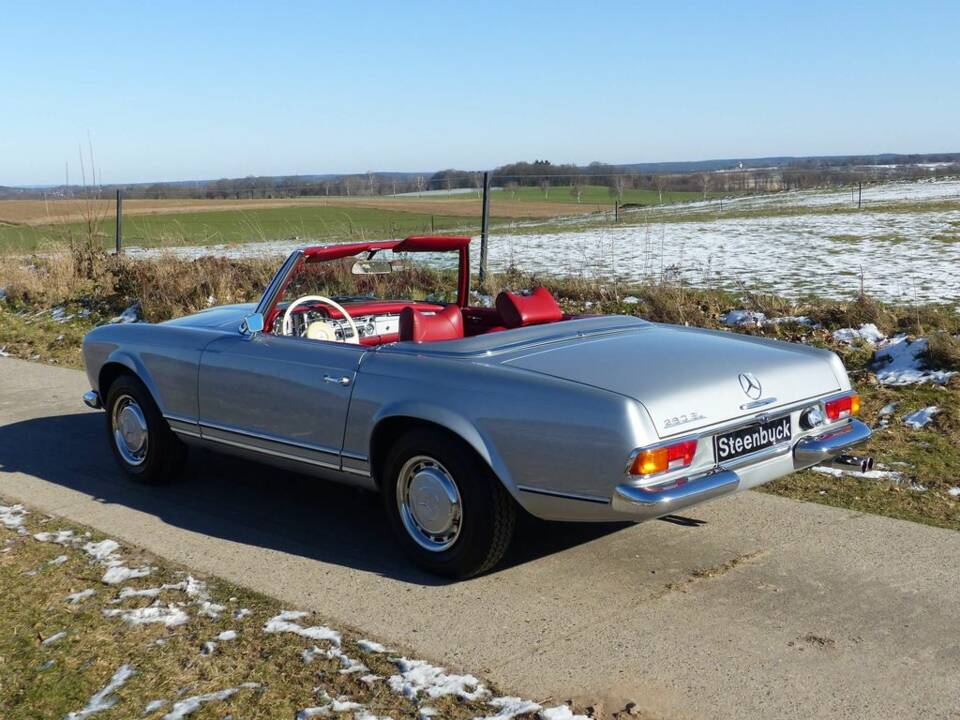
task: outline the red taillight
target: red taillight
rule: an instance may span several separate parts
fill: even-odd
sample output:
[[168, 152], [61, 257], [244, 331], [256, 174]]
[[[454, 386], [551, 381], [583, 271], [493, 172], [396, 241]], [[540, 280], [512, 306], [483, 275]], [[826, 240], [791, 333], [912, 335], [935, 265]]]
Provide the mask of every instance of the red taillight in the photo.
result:
[[841, 419], [854, 416], [858, 414], [860, 409], [860, 399], [858, 394], [854, 393], [849, 395], [834, 399], [829, 401], [824, 404], [825, 413], [829, 421], [833, 422]]
[[689, 466], [692, 462], [697, 448], [697, 440], [687, 440], [676, 443], [651, 449], [639, 451], [631, 465], [629, 473], [635, 475], [650, 475]]

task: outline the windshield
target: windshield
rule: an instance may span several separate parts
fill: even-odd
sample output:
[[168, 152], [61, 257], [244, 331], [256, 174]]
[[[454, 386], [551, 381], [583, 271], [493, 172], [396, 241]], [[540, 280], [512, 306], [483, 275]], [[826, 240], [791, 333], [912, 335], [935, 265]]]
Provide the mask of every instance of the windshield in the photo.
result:
[[395, 253], [391, 250], [363, 251], [356, 256], [330, 261], [305, 260], [299, 264], [280, 299], [281, 305], [307, 295], [318, 295], [328, 297], [342, 304], [375, 300], [425, 301], [443, 304], [456, 302], [458, 257], [456, 253], [445, 252], [431, 253]]

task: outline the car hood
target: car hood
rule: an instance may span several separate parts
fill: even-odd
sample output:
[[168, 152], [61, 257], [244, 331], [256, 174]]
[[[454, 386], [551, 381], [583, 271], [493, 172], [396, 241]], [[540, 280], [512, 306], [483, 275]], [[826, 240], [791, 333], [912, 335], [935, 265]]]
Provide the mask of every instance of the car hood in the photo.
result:
[[[511, 354], [501, 364], [604, 389], [635, 399], [647, 409], [661, 437], [683, 434], [729, 420], [770, 411], [849, 386], [840, 362], [832, 353], [803, 346], [730, 333], [647, 323], [617, 332], [579, 337], [576, 341], [554, 343]], [[750, 373], [759, 383], [761, 392], [748, 395], [741, 386], [740, 375]]]
[[214, 329], [228, 329], [237, 330], [245, 317], [255, 311], [256, 304], [250, 303], [243, 303], [213, 307], [197, 313], [166, 321], [161, 324]]

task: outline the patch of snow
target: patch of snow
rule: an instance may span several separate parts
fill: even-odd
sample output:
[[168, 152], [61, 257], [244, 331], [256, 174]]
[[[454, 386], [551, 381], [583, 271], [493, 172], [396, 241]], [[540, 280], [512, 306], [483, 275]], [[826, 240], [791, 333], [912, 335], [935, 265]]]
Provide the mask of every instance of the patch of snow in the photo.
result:
[[928, 488], [921, 484], [914, 483], [909, 486], [909, 490], [917, 492], [926, 492]]
[[225, 606], [205, 600], [200, 602], [200, 608], [198, 614], [214, 619], [218, 619], [221, 613], [226, 609]]
[[251, 610], [244, 608], [238, 608], [233, 614], [234, 619], [241, 620], [250, 614], [251, 614]]
[[948, 495], [952, 497], [960, 497], [960, 487], [953, 487], [947, 490], [948, 494]]
[[217, 643], [212, 641], [207, 641], [201, 644], [200, 654], [204, 656], [208, 656], [213, 654], [216, 650], [217, 646]]
[[935, 415], [940, 412], [938, 406], [929, 406], [909, 414], [903, 418], [903, 423], [914, 429], [921, 429], [930, 423]]
[[634, 305], [639, 303], [639, 298], [632, 296], [625, 296], [622, 301], [625, 304]]
[[363, 675], [358, 679], [366, 684], [371, 685], [378, 681], [383, 679], [382, 676], [371, 673]]
[[340, 633], [325, 626], [315, 626], [305, 627], [292, 621], [306, 617], [308, 613], [301, 611], [284, 611], [269, 620], [264, 626], [263, 631], [267, 633], [279, 633], [286, 632], [317, 641], [328, 640], [338, 647], [341, 643], [341, 637]]
[[882, 417], [892, 415], [895, 411], [899, 404], [899, 402], [897, 401], [886, 404], [879, 412], [878, 416]]
[[57, 642], [63, 638], [67, 635], [67, 631], [60, 631], [56, 633], [43, 640], [41, 644], [43, 646], [48, 646], [53, 644]]
[[110, 559], [120, 547], [119, 543], [111, 539], [106, 539], [97, 543], [89, 542], [83, 546], [83, 550], [89, 554], [94, 559], [101, 562]]
[[146, 715], [154, 712], [165, 706], [170, 701], [163, 699], [155, 699], [147, 703], [144, 708], [144, 714]]
[[328, 659], [337, 659], [341, 665], [340, 674], [348, 674], [362, 672], [367, 672], [369, 668], [357, 660], [350, 657], [341, 651], [339, 647], [334, 647], [325, 650], [315, 646], [314, 647], [305, 649], [301, 652], [301, 657], [305, 663], [310, 663], [318, 656], [322, 656]]
[[542, 720], [589, 720], [588, 716], [578, 715], [574, 714], [566, 704], [554, 707], [542, 709], [539, 714]]
[[811, 469], [819, 473], [831, 475], [835, 477], [847, 476], [864, 479], [886, 479], [896, 483], [900, 482], [903, 475], [901, 472], [878, 469], [874, 469], [866, 472], [850, 469], [851, 470], [821, 466], [816, 466]]
[[485, 717], [481, 720], [509, 720], [517, 716], [532, 713], [541, 710], [541, 706], [534, 702], [522, 699], [518, 697], [507, 696], [492, 699], [487, 703], [491, 706], [499, 710], [495, 715]]
[[744, 310], [732, 310], [721, 316], [722, 322], [726, 325], [731, 327], [752, 328], [761, 327], [766, 319], [766, 314], [759, 312]]
[[105, 617], [119, 617], [125, 622], [133, 626], [148, 624], [162, 624], [168, 627], [174, 627], [188, 622], [189, 616], [184, 610], [173, 605], [164, 606], [157, 604], [145, 608], [125, 609], [106, 609], [102, 611]]
[[93, 695], [83, 709], [69, 713], [65, 716], [65, 720], [83, 720], [94, 714], [107, 710], [114, 706], [118, 699], [112, 694], [118, 689], [136, 672], [132, 666], [124, 664], [119, 667], [110, 680], [103, 688]]
[[832, 334], [834, 341], [850, 345], [854, 344], [857, 340], [873, 345], [878, 344], [884, 341], [886, 337], [873, 323], [861, 324], [858, 329], [850, 328], [844, 328], [836, 330]]
[[392, 691], [414, 700], [421, 692], [433, 699], [448, 695], [455, 695], [465, 700], [477, 700], [485, 697], [490, 693], [475, 676], [467, 675], [447, 674], [444, 669], [420, 660], [411, 660], [403, 657], [392, 659], [400, 672], [387, 680]]
[[367, 639], [361, 639], [357, 641], [358, 647], [365, 652], [381, 654], [388, 652], [387, 648], [381, 644]]
[[950, 371], [924, 369], [925, 362], [923, 356], [927, 348], [927, 339], [921, 338], [911, 341], [904, 334], [894, 338], [882, 350], [878, 350], [874, 360], [873, 369], [881, 385], [898, 386], [926, 383], [945, 384], [956, 372]]
[[65, 601], [71, 604], [75, 604], [95, 594], [95, 590], [91, 589], [85, 589], [80, 591], [72, 593], [66, 596]]
[[14, 530], [21, 535], [27, 532], [23, 526], [24, 518], [28, 513], [21, 504], [17, 504], [10, 506], [4, 506], [0, 505], [0, 521], [6, 528]]
[[202, 705], [213, 702], [220, 702], [228, 699], [239, 692], [239, 688], [228, 688], [219, 691], [192, 696], [179, 701], [175, 701], [170, 711], [163, 716], [162, 720], [182, 720], [197, 711]]
[[418, 709], [419, 717], [421, 720], [439, 715], [439, 710], [435, 708], [428, 706], [423, 706]]
[[362, 704], [351, 700], [346, 696], [342, 696], [338, 698], [332, 698], [326, 691], [321, 689], [319, 692], [320, 699], [326, 704], [319, 706], [304, 708], [297, 713], [296, 720], [300, 720], [317, 717], [330, 717], [337, 714], [355, 711], [363, 711], [364, 707]]
[[226, 630], [217, 635], [216, 640], [221, 641], [231, 641], [236, 639], [238, 635], [237, 631], [233, 630]]
[[68, 314], [66, 310], [63, 306], [56, 306], [50, 311], [50, 315], [53, 320], [60, 323], [65, 323], [72, 319], [75, 316], [72, 314]]
[[109, 323], [114, 324], [135, 323], [141, 321], [141, 306], [139, 302], [136, 302], [123, 311], [121, 314], [109, 320]]
[[104, 584], [113, 585], [120, 584], [131, 579], [147, 576], [152, 572], [153, 567], [145, 566], [134, 569], [121, 564], [117, 564], [108, 568], [101, 579]]
[[83, 541], [86, 536], [77, 536], [73, 530], [60, 530], [55, 532], [41, 532], [33, 535], [34, 539], [40, 542], [46, 542], [58, 544], [63, 546], [74, 547]]
[[795, 324], [810, 327], [818, 327], [818, 324], [816, 323], [807, 316], [782, 316], [774, 318], [768, 318], [762, 322], [764, 327], [777, 326], [784, 324]]
[[58, 555], [58, 556], [48, 561], [47, 560], [47, 565], [58, 566], [64, 564], [69, 559], [67, 555]]

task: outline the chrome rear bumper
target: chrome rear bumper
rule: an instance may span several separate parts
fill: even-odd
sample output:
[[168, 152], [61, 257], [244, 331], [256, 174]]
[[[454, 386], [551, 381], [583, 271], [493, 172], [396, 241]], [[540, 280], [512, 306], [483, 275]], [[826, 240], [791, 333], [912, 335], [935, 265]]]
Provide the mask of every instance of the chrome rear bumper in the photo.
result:
[[98, 392], [91, 389], [82, 396], [83, 402], [89, 407], [95, 409], [102, 409], [102, 404]]
[[795, 469], [800, 470], [828, 461], [867, 441], [871, 435], [871, 431], [868, 426], [859, 420], [853, 419], [847, 424], [815, 437], [803, 438], [796, 443], [793, 453]]
[[695, 479], [678, 481], [672, 485], [642, 488], [628, 485], [618, 485], [611, 500], [613, 510], [631, 515], [640, 521], [656, 518], [673, 513], [683, 508], [736, 491], [740, 483], [740, 477], [733, 470], [721, 470]]
[[[735, 470], [722, 469], [691, 479], [682, 479], [665, 485], [641, 487], [625, 484], [616, 487], [611, 500], [612, 509], [618, 513], [630, 515], [639, 522], [674, 513], [680, 510], [736, 491], [741, 488], [741, 477]], [[855, 419], [841, 427], [832, 429], [820, 435], [799, 439], [792, 448], [792, 466], [795, 471], [829, 461], [869, 439], [872, 430], [862, 422]], [[790, 473], [791, 461], [788, 449], [763, 464], [753, 463], [738, 468], [744, 475], [743, 490]], [[759, 477], [755, 475], [760, 468], [766, 468]], [[771, 467], [770, 463], [784, 463]]]

